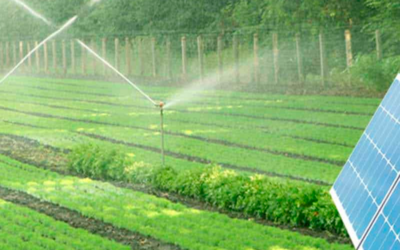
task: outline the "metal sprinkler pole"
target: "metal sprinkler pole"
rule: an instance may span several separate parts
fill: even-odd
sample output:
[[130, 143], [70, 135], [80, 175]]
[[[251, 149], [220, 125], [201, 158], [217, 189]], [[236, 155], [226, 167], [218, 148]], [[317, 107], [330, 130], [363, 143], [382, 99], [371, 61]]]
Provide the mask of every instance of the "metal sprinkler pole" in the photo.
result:
[[164, 103], [162, 102], [161, 101], [158, 107], [160, 108], [160, 124], [161, 142], [161, 151], [162, 161], [162, 165], [165, 166], [165, 152], [164, 135]]

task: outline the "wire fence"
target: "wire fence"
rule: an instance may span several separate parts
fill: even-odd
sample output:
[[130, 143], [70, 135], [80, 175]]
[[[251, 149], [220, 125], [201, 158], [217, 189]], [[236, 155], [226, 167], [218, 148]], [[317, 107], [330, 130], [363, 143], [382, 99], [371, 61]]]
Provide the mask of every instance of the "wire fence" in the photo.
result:
[[[303, 85], [307, 84], [323, 86], [335, 84], [330, 77], [335, 72], [344, 72], [351, 68], [357, 55], [375, 53], [378, 60], [383, 58], [383, 48], [381, 35], [379, 29], [373, 34], [366, 34], [357, 30], [335, 30], [302, 33], [265, 31], [255, 32], [239, 32], [220, 34], [215, 33], [198, 35], [190, 34], [171, 34], [109, 37], [105, 38], [87, 37], [83, 40], [124, 74], [133, 77], [157, 81], [165, 81], [184, 82], [203, 79], [211, 75], [216, 76], [221, 82], [225, 78], [229, 79], [229, 84], [238, 84], [249, 83], [255, 86], [280, 85]], [[109, 70], [90, 55], [72, 39], [56, 39], [48, 43], [30, 58], [20, 70], [20, 74], [40, 74], [75, 77], [82, 76], [106, 76], [112, 74]], [[0, 41], [0, 71], [5, 72], [11, 68], [40, 41], [22, 40]]]

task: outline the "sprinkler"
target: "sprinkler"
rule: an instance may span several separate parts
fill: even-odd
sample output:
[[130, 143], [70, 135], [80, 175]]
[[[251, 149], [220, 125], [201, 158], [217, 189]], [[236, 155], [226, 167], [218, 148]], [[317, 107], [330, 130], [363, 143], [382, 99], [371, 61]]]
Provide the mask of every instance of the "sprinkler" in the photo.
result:
[[[162, 162], [163, 166], [165, 165], [164, 142], [164, 130], [163, 111], [165, 107], [165, 103], [161, 102], [157, 103], [148, 95], [143, 91], [134, 83], [130, 80], [117, 69], [113, 66], [106, 60], [99, 55], [91, 48], [82, 41], [78, 39], [75, 39], [77, 43], [78, 43], [85, 49], [104, 64], [112, 70], [135, 89], [146, 99], [156, 107], [160, 109], [161, 119], [161, 146]], [[71, 25], [76, 20], [78, 16], [76, 16], [71, 19], [63, 26], [57, 31], [51, 35], [47, 38], [31, 51], [29, 53], [23, 60], [2, 79], [0, 80], [0, 84], [8, 77], [19, 67], [22, 65], [25, 60], [43, 45], [47, 41], [51, 39], [56, 36]], [[13, 0], [20, 5], [35, 17], [40, 19], [44, 22], [49, 26], [55, 28], [54, 24], [31, 8], [27, 5], [21, 0]], [[96, 3], [102, 0], [92, 0], [89, 7], [92, 7]], [[82, 12], [87, 11], [85, 7]]]
[[161, 149], [162, 161], [162, 165], [165, 166], [165, 157], [164, 134], [164, 109], [165, 103], [161, 101], [157, 104], [155, 106], [160, 109], [160, 124], [161, 142]]

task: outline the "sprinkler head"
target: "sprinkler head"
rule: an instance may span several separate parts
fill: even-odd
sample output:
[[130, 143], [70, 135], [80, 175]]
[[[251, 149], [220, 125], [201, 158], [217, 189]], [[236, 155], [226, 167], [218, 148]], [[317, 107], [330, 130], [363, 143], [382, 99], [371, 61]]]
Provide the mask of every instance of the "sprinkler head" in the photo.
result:
[[161, 100], [159, 104], [156, 104], [156, 107], [160, 107], [158, 108], [163, 109], [165, 105], [164, 101], [163, 103]]

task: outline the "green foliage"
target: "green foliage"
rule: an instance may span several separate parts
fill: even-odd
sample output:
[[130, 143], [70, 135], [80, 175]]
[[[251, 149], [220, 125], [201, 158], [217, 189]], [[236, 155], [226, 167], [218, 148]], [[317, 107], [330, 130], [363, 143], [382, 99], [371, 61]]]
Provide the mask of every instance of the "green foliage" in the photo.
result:
[[[169, 167], [165, 168], [158, 168], [154, 171], [151, 167], [147, 167], [147, 173], [151, 172], [154, 178], [149, 178], [151, 185], [159, 189], [177, 193], [204, 201], [218, 208], [237, 212], [241, 212], [249, 216], [253, 216], [269, 220], [279, 224], [297, 227], [306, 227], [318, 230], [327, 230], [333, 233], [345, 235], [345, 230], [340, 218], [335, 207], [331, 201], [329, 194], [319, 187], [308, 185], [302, 185], [270, 180], [270, 179], [260, 176], [254, 176], [250, 177], [238, 174], [232, 171], [227, 170], [223, 170], [219, 167], [210, 167], [203, 169], [196, 169], [178, 172]], [[140, 178], [137, 174], [134, 179], [128, 179], [132, 182], [136, 182]]]
[[378, 61], [375, 54], [368, 54], [366, 55], [361, 55], [357, 56], [352, 67], [348, 70], [341, 72], [336, 70], [332, 71], [332, 80], [338, 84], [348, 85], [352, 86], [366, 89], [370, 92], [385, 92], [389, 87], [398, 73], [400, 68], [400, 56], [396, 56], [384, 58]]
[[[76, 26], [76, 34], [111, 35], [120, 35], [134, 32], [144, 32], [148, 33], [176, 31], [194, 33], [213, 31], [211, 32], [223, 31], [233, 28], [247, 28], [251, 26], [290, 30], [296, 29], [298, 31], [305, 27], [310, 28], [345, 26], [349, 25], [350, 20], [358, 25], [364, 23], [378, 4], [366, 5], [364, 0], [351, 1], [343, 0], [328, 1], [310, 0], [303, 1], [295, 0], [291, 1], [261, 0], [250, 1], [246, 0], [224, 0], [216, 1], [210, 0], [196, 1], [174, 0], [167, 1], [161, 0], [104, 0], [86, 12], [81, 12], [90, 0], [26, 0], [26, 2], [54, 22], [59, 24], [64, 22], [69, 18], [79, 13], [81, 17]], [[15, 15], [16, 12], [28, 18], [15, 23], [13, 28], [22, 27], [32, 19], [28, 14], [14, 3], [8, 3], [4, 15], [5, 19], [10, 18], [10, 14]], [[28, 32], [34, 34], [35, 30]]]
[[72, 249], [81, 250], [85, 249], [104, 250], [128, 250], [129, 246], [124, 246], [88, 232], [82, 229], [76, 229], [63, 222], [57, 221], [52, 218], [38, 212], [0, 200], [0, 249], [5, 250], [24, 250], [28, 249], [32, 250], [39, 249], [59, 250]]
[[174, 203], [165, 199], [127, 189], [116, 187], [106, 183], [73, 177], [63, 176], [59, 174], [16, 162], [0, 155], [0, 186], [21, 191], [42, 199], [79, 212], [86, 216], [100, 220], [118, 227], [152, 237], [164, 242], [176, 245], [183, 249], [200, 250], [233, 249], [280, 249], [295, 250], [302, 249], [325, 250], [351, 250], [351, 245], [329, 243], [325, 240], [302, 235], [298, 233], [258, 224], [251, 221], [234, 219], [222, 214], [190, 208], [178, 203]]
[[70, 170], [82, 175], [87, 176], [94, 178], [106, 179], [121, 180], [124, 175], [124, 167], [133, 163], [125, 154], [121, 153], [114, 149], [102, 148], [96, 145], [89, 144], [85, 144], [77, 147], [73, 149], [69, 156], [68, 166]]
[[146, 184], [158, 189], [176, 193], [201, 200], [221, 209], [226, 209], [230, 211], [241, 212], [247, 215], [265, 219], [279, 224], [297, 227], [306, 227], [319, 230], [327, 230], [336, 234], [345, 234], [344, 227], [334, 206], [328, 194], [321, 188], [315, 186], [295, 184], [271, 180], [262, 176], [257, 176], [248, 177], [229, 170], [223, 170], [218, 166], [201, 169], [197, 168], [184, 171], [177, 171], [170, 167], [153, 167], [143, 163], [133, 163], [122, 160], [123, 156], [94, 145], [85, 145], [75, 148], [71, 154], [69, 165], [71, 170], [88, 177], [115, 180], [123, 180], [135, 183]]
[[378, 91], [386, 91], [399, 71], [400, 67], [400, 56], [394, 57], [385, 58], [379, 61], [377, 60], [375, 55], [361, 55], [356, 58], [354, 66], [351, 68], [351, 72], [352, 80], [358, 81], [363, 86], [374, 89]]

